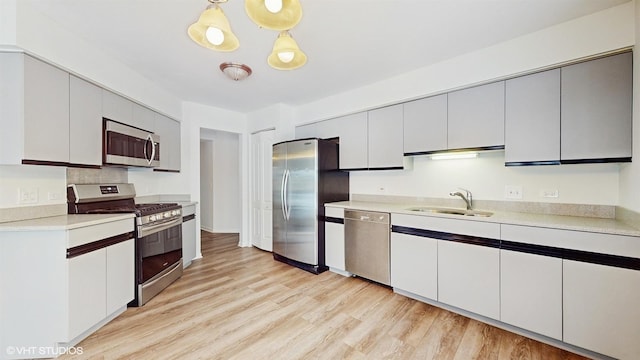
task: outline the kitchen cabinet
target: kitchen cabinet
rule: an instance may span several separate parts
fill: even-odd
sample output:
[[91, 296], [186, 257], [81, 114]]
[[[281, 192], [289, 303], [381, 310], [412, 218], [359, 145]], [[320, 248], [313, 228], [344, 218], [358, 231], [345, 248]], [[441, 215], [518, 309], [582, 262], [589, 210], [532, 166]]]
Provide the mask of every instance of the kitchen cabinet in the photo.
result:
[[505, 120], [505, 164], [510, 165], [539, 164], [560, 164], [560, 69], [551, 70], [511, 79], [506, 81]]
[[404, 167], [403, 132], [403, 105], [399, 104], [369, 111], [368, 114], [368, 130], [367, 128], [368, 139], [367, 143], [368, 149], [368, 169], [395, 169]]
[[188, 267], [196, 256], [196, 244], [197, 232], [195, 216], [196, 208], [196, 204], [191, 204], [189, 205], [183, 205], [182, 210], [183, 219], [182, 228], [182, 240], [183, 262], [183, 268]]
[[640, 271], [569, 260], [563, 260], [563, 338], [564, 342], [592, 350], [618, 359], [637, 359], [640, 352], [640, 343], [637, 338], [640, 333], [640, 288]]
[[618, 161], [631, 161], [632, 131], [632, 96], [633, 90], [632, 81], [633, 75], [632, 52], [625, 53], [563, 67], [561, 71], [561, 159], [563, 163], [581, 162], [585, 160]]
[[96, 140], [102, 138], [102, 88], [74, 76], [70, 74], [69, 105], [69, 163], [76, 164], [102, 166], [102, 142]]
[[161, 114], [155, 113], [155, 125], [151, 128], [155, 128], [155, 133], [159, 135], [160, 139], [160, 166], [154, 170], [162, 170], [166, 171], [179, 172], [181, 168], [181, 138], [180, 123]]
[[488, 149], [504, 147], [504, 126], [505, 110], [504, 106], [505, 82], [501, 81], [448, 93], [448, 124], [447, 139], [448, 149]]
[[3, 130], [0, 136], [0, 163], [7, 164], [36, 163], [44, 163], [56, 165], [69, 163], [69, 73], [22, 53], [0, 53], [0, 71], [2, 78], [2, 88], [0, 94], [0, 120]]
[[438, 271], [437, 267], [438, 261], [438, 240], [426, 237], [391, 232], [391, 243], [390, 252], [391, 262], [391, 286], [397, 289], [403, 290], [429, 299], [438, 300], [438, 282], [437, 275]]
[[559, 340], [562, 340], [562, 259], [534, 254], [505, 250], [500, 250], [500, 321]]
[[158, 114], [152, 110], [141, 105], [136, 103], [132, 103], [132, 119], [129, 125], [145, 130], [150, 131], [156, 133], [157, 118]]
[[330, 218], [325, 220], [325, 264], [334, 272], [345, 274], [345, 249], [344, 226], [344, 210], [341, 208], [325, 207], [325, 218]]
[[0, 244], [0, 314], [0, 348], [4, 359], [6, 346], [45, 347], [54, 347], [61, 344], [74, 345], [126, 309], [127, 303], [133, 299], [135, 274], [134, 269], [134, 220], [131, 214], [119, 215], [109, 215], [110, 219], [95, 220], [85, 225], [79, 225], [76, 215], [72, 221], [62, 220], [66, 224], [74, 224], [73, 228], [67, 229], [62, 226], [36, 226], [3, 232]]
[[449, 241], [439, 241], [438, 246], [438, 301], [481, 315], [498, 320], [500, 319], [500, 263], [499, 249], [489, 247]]
[[403, 109], [404, 113], [404, 119], [403, 150], [405, 155], [412, 154], [420, 154], [446, 150], [447, 148], [447, 94], [443, 94], [404, 103]]
[[367, 111], [354, 114], [340, 117], [333, 120], [332, 125], [340, 128], [339, 163], [340, 169], [368, 169], [368, 132], [367, 128], [368, 116]]
[[102, 113], [103, 117], [126, 124], [133, 124], [133, 102], [130, 100], [103, 88], [102, 95]]

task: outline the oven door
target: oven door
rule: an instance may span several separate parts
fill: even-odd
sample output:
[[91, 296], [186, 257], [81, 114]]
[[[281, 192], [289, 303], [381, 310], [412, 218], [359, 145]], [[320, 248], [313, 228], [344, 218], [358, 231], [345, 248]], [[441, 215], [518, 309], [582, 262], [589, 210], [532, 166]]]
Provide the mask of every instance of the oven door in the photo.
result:
[[137, 284], [143, 284], [153, 280], [155, 276], [161, 274], [174, 265], [182, 260], [182, 218], [180, 217], [159, 225], [139, 226], [138, 231], [137, 248], [139, 265], [137, 270]]

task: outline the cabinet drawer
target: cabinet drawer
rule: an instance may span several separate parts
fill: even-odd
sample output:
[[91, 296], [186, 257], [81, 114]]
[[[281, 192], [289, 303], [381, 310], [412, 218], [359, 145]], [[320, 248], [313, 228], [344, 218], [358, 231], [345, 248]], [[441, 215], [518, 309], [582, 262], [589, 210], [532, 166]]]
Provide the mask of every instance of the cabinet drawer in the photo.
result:
[[67, 248], [71, 248], [107, 238], [134, 231], [134, 218], [129, 218], [96, 225], [89, 226], [70, 230], [68, 233]]
[[560, 248], [592, 252], [636, 258], [640, 258], [640, 237], [566, 230], [503, 224], [501, 227], [501, 240], [507, 240], [522, 243], [555, 247]]
[[392, 225], [435, 231], [464, 235], [495, 239], [500, 239], [500, 224], [483, 222], [470, 220], [462, 220], [446, 218], [416, 215], [392, 214], [391, 219]]
[[325, 217], [344, 218], [344, 210], [343, 208], [329, 207], [325, 207]]

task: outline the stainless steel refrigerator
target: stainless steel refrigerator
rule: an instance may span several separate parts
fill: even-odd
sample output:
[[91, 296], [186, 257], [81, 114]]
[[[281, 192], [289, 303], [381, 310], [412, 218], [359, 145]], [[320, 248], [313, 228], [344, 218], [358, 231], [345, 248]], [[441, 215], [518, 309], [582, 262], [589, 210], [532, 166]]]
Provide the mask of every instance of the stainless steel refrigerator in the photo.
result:
[[349, 200], [349, 173], [338, 170], [338, 143], [333, 141], [318, 139], [302, 139], [273, 144], [273, 255], [275, 259], [317, 274], [329, 269], [325, 266], [324, 211], [324, 203]]

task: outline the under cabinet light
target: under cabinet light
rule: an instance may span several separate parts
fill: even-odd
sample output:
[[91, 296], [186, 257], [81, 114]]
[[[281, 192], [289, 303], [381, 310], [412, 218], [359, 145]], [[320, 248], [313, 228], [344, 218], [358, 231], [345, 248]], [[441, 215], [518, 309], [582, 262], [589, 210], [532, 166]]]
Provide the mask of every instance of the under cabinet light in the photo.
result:
[[477, 152], [461, 152], [457, 153], [445, 153], [435, 154], [431, 155], [431, 159], [434, 160], [442, 160], [463, 159], [475, 158], [479, 155], [478, 154]]

